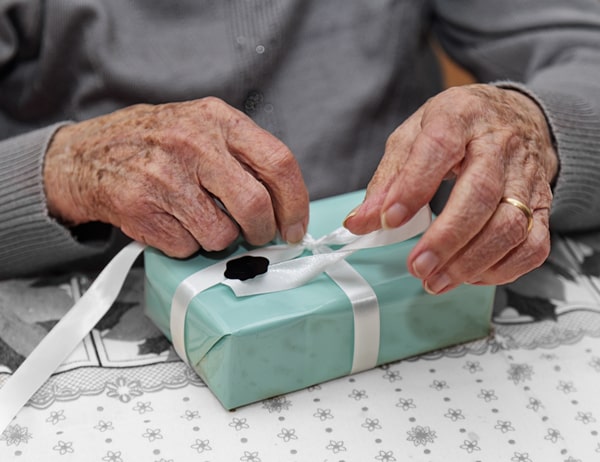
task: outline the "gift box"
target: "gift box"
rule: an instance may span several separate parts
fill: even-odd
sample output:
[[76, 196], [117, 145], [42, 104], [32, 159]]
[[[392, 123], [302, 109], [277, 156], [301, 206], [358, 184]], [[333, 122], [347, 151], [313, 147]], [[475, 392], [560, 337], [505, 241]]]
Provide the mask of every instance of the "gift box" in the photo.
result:
[[[427, 294], [419, 281], [406, 270], [406, 258], [417, 240], [416, 236], [407, 240], [385, 245], [378, 244], [357, 250], [355, 245], [318, 244], [319, 250], [276, 245], [255, 249], [240, 243], [224, 252], [201, 253], [186, 260], [171, 259], [155, 249], [145, 250], [145, 294], [147, 315], [172, 342], [177, 352], [197, 373], [227, 409], [233, 408], [300, 389], [375, 366], [486, 336], [489, 332], [494, 287], [463, 285], [448, 293], [436, 296]], [[311, 202], [308, 234], [316, 239], [338, 229], [347, 213], [364, 199], [364, 190]], [[247, 281], [231, 281], [222, 274], [228, 263], [248, 253], [252, 256], [272, 255], [278, 254], [265, 273]], [[271, 277], [277, 281], [278, 265], [287, 265], [292, 275], [303, 273], [306, 265], [319, 267], [318, 274], [296, 283], [297, 287], [286, 288], [291, 274], [278, 277], [283, 287], [263, 289], [259, 286]], [[260, 294], [238, 296], [225, 282], [231, 282], [243, 293], [244, 284], [258, 284]]]

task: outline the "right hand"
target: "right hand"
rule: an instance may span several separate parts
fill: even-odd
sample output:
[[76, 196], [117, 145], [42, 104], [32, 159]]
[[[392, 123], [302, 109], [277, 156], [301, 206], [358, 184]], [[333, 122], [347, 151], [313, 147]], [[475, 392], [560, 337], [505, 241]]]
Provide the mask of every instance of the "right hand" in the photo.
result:
[[[157, 248], [174, 257], [187, 257], [201, 248], [211, 251], [222, 250], [235, 240], [240, 232], [251, 245], [262, 245], [274, 238], [277, 230], [287, 242], [299, 242], [305, 233], [308, 221], [308, 195], [299, 166], [289, 149], [275, 137], [259, 127], [245, 115], [218, 99], [211, 97], [193, 101], [160, 105], [136, 105], [99, 117], [59, 128], [47, 150], [44, 167], [44, 182], [49, 214], [69, 225], [98, 221], [113, 224], [133, 239]], [[218, 206], [215, 197], [223, 204], [227, 212]]]

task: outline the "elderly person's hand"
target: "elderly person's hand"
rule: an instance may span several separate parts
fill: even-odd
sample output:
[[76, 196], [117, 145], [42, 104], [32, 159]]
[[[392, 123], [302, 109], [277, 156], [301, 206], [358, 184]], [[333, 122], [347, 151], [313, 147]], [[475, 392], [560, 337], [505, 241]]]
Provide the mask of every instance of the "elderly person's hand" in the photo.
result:
[[[479, 84], [449, 89], [430, 99], [389, 137], [384, 156], [368, 188], [365, 200], [346, 220], [345, 225], [354, 233], [365, 233], [381, 227], [398, 227], [431, 199], [444, 179], [455, 177], [456, 181], [446, 206], [409, 255], [407, 265], [413, 275], [423, 280], [424, 287], [428, 292], [438, 294], [452, 289], [464, 282], [476, 284], [498, 284], [510, 282], [544, 262], [550, 250], [549, 213], [552, 199], [551, 184], [558, 170], [558, 161], [544, 115], [535, 102], [517, 91]], [[502, 198], [513, 198], [526, 206], [524, 210], [516, 203], [511, 204]], [[530, 231], [527, 213], [527, 207], [533, 212]]]
[[[290, 242], [300, 241], [304, 234], [308, 220], [308, 196], [297, 162], [287, 147], [240, 112], [214, 97], [194, 101], [161, 105], [137, 105], [101, 117], [62, 127], [55, 135], [46, 153], [44, 169], [44, 184], [50, 214], [65, 223], [73, 225], [95, 221], [113, 224], [133, 239], [154, 246], [175, 257], [187, 257], [202, 247], [207, 250], [222, 250], [241, 233], [250, 244], [262, 245], [274, 238], [278, 229], [283, 238]], [[225, 207], [225, 212], [215, 199]]]

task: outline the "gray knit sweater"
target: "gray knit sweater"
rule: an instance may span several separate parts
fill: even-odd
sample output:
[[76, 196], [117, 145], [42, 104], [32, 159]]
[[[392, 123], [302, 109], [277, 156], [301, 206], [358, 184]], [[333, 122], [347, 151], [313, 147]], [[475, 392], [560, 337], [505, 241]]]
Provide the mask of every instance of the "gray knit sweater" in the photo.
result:
[[544, 108], [557, 144], [561, 161], [550, 225], [557, 231], [586, 230], [600, 225], [600, 0], [438, 0], [0, 0], [0, 278], [18, 276], [89, 257], [105, 251], [105, 240], [81, 239], [47, 216], [41, 173], [45, 149], [58, 124], [93, 117], [137, 102], [158, 103], [214, 95], [249, 114], [256, 122], [282, 139], [298, 156], [312, 199], [364, 187], [376, 167], [390, 132], [441, 87], [439, 69], [428, 44], [433, 33], [449, 54], [483, 82], [500, 81], [529, 93]]

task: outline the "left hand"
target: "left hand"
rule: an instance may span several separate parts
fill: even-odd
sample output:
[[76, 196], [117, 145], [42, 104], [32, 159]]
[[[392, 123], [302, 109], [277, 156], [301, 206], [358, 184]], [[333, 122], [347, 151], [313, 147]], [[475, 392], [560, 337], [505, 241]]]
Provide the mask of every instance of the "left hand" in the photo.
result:
[[[408, 258], [407, 265], [413, 275], [423, 280], [424, 289], [433, 294], [445, 293], [464, 282], [475, 284], [501, 284], [510, 282], [542, 264], [548, 256], [550, 248], [549, 218], [552, 196], [550, 185], [558, 171], [558, 160], [544, 114], [534, 101], [520, 92], [482, 84], [451, 88], [433, 97], [392, 133], [387, 142], [383, 158], [367, 189], [365, 200], [345, 221], [345, 226], [354, 233], [363, 234], [379, 228], [400, 226], [431, 200], [444, 179], [455, 178], [455, 185], [444, 209], [415, 246]], [[515, 198], [533, 210], [533, 225], [528, 233], [528, 220], [523, 210], [501, 201], [503, 197]]]

